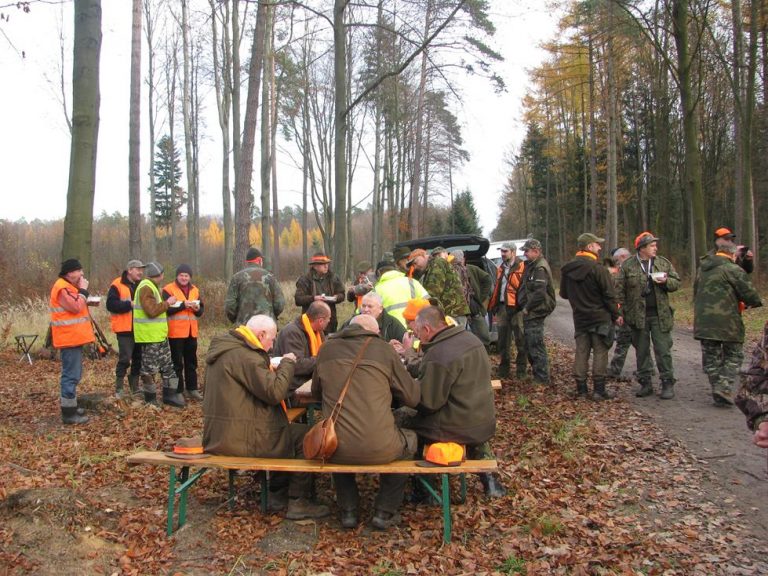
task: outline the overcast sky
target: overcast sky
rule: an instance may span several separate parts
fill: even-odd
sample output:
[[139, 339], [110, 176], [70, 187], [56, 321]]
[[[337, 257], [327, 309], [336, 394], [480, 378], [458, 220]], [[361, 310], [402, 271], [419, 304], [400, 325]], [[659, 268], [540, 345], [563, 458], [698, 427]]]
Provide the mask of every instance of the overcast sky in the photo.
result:
[[[58, 94], [59, 42], [58, 23], [62, 10], [67, 56], [71, 62], [72, 4], [57, 5], [33, 4], [29, 15], [12, 8], [2, 10], [11, 20], [0, 22], [0, 68], [4, 76], [0, 99], [3, 136], [0, 140], [0, 178], [5, 200], [0, 219], [59, 219], [65, 215], [69, 162], [70, 140]], [[526, 70], [538, 64], [545, 55], [537, 46], [550, 38], [556, 28], [552, 12], [544, 3], [521, 0], [491, 0], [491, 16], [498, 29], [495, 44], [506, 60], [495, 68], [507, 83], [507, 92], [496, 95], [487, 82], [472, 77], [463, 83], [464, 104], [457, 112], [471, 159], [454, 178], [455, 191], [471, 188], [486, 235], [495, 227], [498, 194], [502, 190], [507, 169], [503, 157], [521, 142], [524, 132], [521, 101], [528, 83]], [[101, 102], [96, 191], [94, 213], [127, 212], [128, 128], [131, 4], [129, 0], [102, 0]], [[211, 105], [200, 156], [201, 184], [201, 214], [221, 214], [220, 177], [220, 135]], [[278, 177], [281, 206], [301, 203], [299, 179], [290, 174], [290, 164], [280, 163]], [[142, 176], [145, 180], [148, 169], [147, 131], [142, 132]], [[146, 125], [145, 95], [142, 96], [142, 122]], [[143, 191], [142, 212], [146, 212], [149, 196]], [[64, 70], [69, 85], [71, 66]], [[148, 182], [142, 182], [142, 191], [148, 187]]]

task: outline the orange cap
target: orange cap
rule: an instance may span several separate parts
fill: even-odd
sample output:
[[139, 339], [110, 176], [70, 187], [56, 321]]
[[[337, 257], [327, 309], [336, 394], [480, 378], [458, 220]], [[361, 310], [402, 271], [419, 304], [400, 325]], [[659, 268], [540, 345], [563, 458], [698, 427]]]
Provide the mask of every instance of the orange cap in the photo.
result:
[[728, 228], [724, 227], [721, 227], [714, 231], [714, 235], [715, 239], [724, 237], [731, 238], [735, 238], [736, 235]]
[[415, 298], [408, 301], [406, 306], [403, 312], [403, 316], [406, 321], [414, 321], [419, 311], [424, 308], [430, 306], [430, 302], [426, 299], [422, 298]]
[[420, 248], [416, 248], [418, 249], [415, 249], [409, 254], [408, 259], [406, 263], [409, 265], [418, 257], [421, 256], [427, 256], [427, 254], [425, 250]]
[[459, 466], [465, 458], [465, 451], [463, 446], [454, 442], [438, 442], [426, 446], [424, 450], [424, 459], [428, 464], [443, 466]]
[[331, 259], [326, 255], [322, 253], [316, 253], [310, 258], [309, 265], [320, 264], [326, 264], [331, 262]]
[[637, 250], [651, 243], [659, 240], [659, 238], [654, 237], [652, 233], [648, 231], [644, 231], [637, 236], [634, 241], [634, 246]]

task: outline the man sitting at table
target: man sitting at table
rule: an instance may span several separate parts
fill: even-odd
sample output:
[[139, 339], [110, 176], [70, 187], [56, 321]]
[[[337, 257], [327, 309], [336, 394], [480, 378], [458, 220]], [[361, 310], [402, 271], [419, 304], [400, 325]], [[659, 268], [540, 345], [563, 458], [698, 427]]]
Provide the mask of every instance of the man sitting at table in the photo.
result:
[[[391, 408], [393, 400], [411, 407], [417, 404], [419, 397], [418, 385], [406, 371], [393, 348], [378, 337], [378, 325], [373, 317], [363, 314], [354, 317], [349, 326], [330, 337], [320, 352], [312, 385], [313, 397], [322, 398], [323, 417], [329, 417], [353, 369], [352, 375], [335, 427], [338, 439], [338, 448], [330, 460], [335, 463], [352, 464], [384, 464], [395, 460], [412, 458], [415, 452], [417, 438], [413, 431], [397, 427]], [[375, 512], [371, 523], [374, 529], [384, 530], [400, 522], [399, 508], [402, 502], [407, 475], [395, 474], [380, 474], [379, 489], [374, 504]], [[355, 475], [335, 473], [334, 480], [343, 528], [353, 528], [358, 525], [359, 495]], [[355, 368], [355, 360], [361, 352], [360, 358]]]
[[[287, 397], [289, 384], [293, 375], [296, 357], [291, 353], [286, 353], [276, 370], [271, 370], [269, 353], [278, 330], [273, 319], [265, 315], [257, 315], [250, 318], [246, 325], [212, 338], [206, 359], [203, 443], [206, 453], [230, 456], [276, 458], [303, 458], [303, 438], [307, 430], [305, 425], [289, 424], [283, 400]], [[330, 513], [327, 506], [309, 501], [312, 477], [307, 473], [288, 474], [288, 499], [286, 519], [320, 518]], [[270, 492], [271, 510], [281, 509], [280, 502], [283, 491]], [[273, 487], [281, 483], [274, 473]]]
[[[384, 310], [381, 296], [374, 292], [369, 292], [361, 298], [360, 310], [359, 314], [366, 314], [376, 319], [378, 325], [380, 337], [385, 341], [389, 342], [393, 340], [401, 343], [407, 330], [398, 319]], [[349, 326], [353, 317], [345, 323], [343, 327]]]

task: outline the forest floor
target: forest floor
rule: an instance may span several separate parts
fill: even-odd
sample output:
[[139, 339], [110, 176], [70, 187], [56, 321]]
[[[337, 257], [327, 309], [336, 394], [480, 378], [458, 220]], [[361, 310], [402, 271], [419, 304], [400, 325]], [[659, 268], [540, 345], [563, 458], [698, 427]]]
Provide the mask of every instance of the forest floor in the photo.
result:
[[[630, 384], [620, 384], [618, 400], [602, 403], [571, 399], [572, 329], [566, 304], [548, 322], [554, 387], [543, 388], [509, 378], [496, 397], [498, 425], [494, 445], [508, 497], [485, 500], [479, 482], [471, 479], [467, 504], [454, 506], [454, 542], [442, 546], [441, 514], [438, 508], [404, 504], [402, 525], [384, 533], [368, 528], [375, 479], [362, 478], [365, 522], [352, 532], [341, 529], [336, 514], [319, 521], [290, 522], [275, 514], [261, 515], [255, 488], [245, 476], [238, 481], [238, 503], [231, 513], [226, 507], [227, 477], [216, 471], [202, 478], [191, 493], [187, 525], [170, 539], [165, 536], [167, 469], [125, 465], [126, 456], [138, 450], [168, 450], [179, 437], [202, 433], [201, 405], [176, 410], [115, 401], [111, 395], [114, 359], [87, 361], [80, 393], [103, 397], [89, 411], [92, 420], [84, 426], [62, 427], [58, 407], [58, 363], [38, 358], [31, 367], [10, 351], [0, 352], [0, 574], [387, 574], [702, 574], [768, 574], [765, 453], [752, 446], [739, 411], [719, 411], [709, 406], [696, 345], [683, 349], [684, 333], [676, 337], [677, 399], [663, 403], [655, 398], [635, 399]], [[327, 475], [316, 481], [320, 499], [334, 501]]]

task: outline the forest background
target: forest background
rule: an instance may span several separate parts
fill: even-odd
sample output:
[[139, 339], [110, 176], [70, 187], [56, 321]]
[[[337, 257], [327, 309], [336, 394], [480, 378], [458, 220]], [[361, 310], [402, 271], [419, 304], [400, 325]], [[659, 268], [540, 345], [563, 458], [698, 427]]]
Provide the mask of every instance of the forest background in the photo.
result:
[[[261, 245], [271, 267], [284, 280], [304, 272], [308, 255], [321, 248], [333, 256], [336, 271], [348, 278], [357, 259], [377, 260], [399, 240], [440, 233], [481, 231], [471, 191], [454, 189], [453, 174], [469, 158], [456, 112], [463, 103], [456, 76], [471, 74], [491, 90], [505, 90], [504, 79], [495, 71], [504, 56], [495, 47], [492, 3], [480, 0], [275, 2], [180, 0], [133, 0], [132, 88], [131, 92], [128, 214], [93, 214], [94, 167], [97, 162], [101, 7], [99, 0], [76, 0], [72, 95], [65, 78], [63, 57], [59, 80], [61, 104], [72, 133], [72, 156], [66, 218], [62, 221], [0, 221], [0, 275], [15, 278], [13, 290], [6, 281], [3, 297], [17, 298], [49, 284], [62, 257], [80, 256], [92, 279], [106, 286], [132, 254], [174, 265], [185, 260], [204, 278], [225, 278], [241, 265], [247, 245]], [[584, 229], [606, 236], [606, 246], [630, 245], [638, 231], [649, 229], [662, 238], [662, 251], [689, 277], [696, 261], [710, 247], [713, 228], [730, 225], [757, 255], [765, 235], [768, 180], [765, 175], [768, 85], [768, 17], [764, 0], [723, 2], [704, 0], [640, 2], [598, 0], [551, 3], [560, 16], [556, 40], [543, 43], [550, 56], [529, 72], [530, 85], [524, 99], [525, 138], [508, 156], [506, 186], [486, 199], [499, 209], [492, 240], [532, 235], [541, 239], [555, 267], [571, 257], [575, 238]], [[199, 147], [205, 139], [216, 139], [221, 147], [221, 217], [200, 215]], [[301, 170], [302, 205], [280, 206], [280, 165], [289, 161]], [[201, 125], [202, 92], [213, 90], [219, 127]], [[9, 12], [43, 9], [37, 1], [2, 6], [2, 27], [12, 26]], [[140, 205], [142, 173], [149, 174], [149, 207]], [[141, 117], [150, 119], [149, 141], [139, 138]], [[359, 183], [371, 192], [353, 200], [351, 190]], [[73, 49], [61, 36], [62, 54]]]

